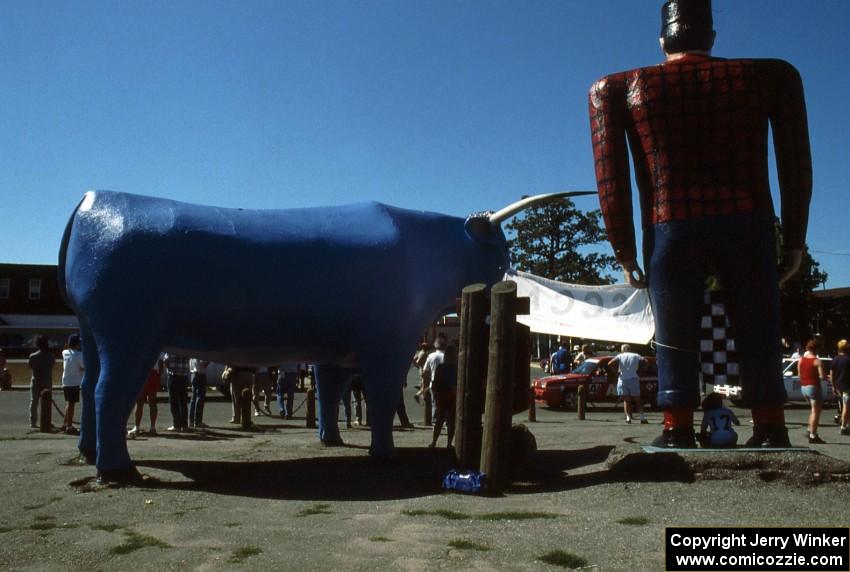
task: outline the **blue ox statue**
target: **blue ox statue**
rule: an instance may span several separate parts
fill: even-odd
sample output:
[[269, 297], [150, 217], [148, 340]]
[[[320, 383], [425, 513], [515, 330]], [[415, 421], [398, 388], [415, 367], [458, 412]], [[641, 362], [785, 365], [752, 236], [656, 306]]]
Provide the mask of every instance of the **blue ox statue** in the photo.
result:
[[560, 197], [587, 193], [560, 193], [527, 198], [500, 211], [461, 218], [434, 213], [401, 209], [373, 202], [335, 207], [267, 211], [215, 208], [123, 193], [87, 192], [72, 215], [63, 236], [59, 259], [60, 288], [80, 320], [85, 365], [79, 450], [104, 478], [123, 478], [135, 474], [125, 443], [125, 423], [149, 371], [161, 350], [236, 365], [270, 364], [297, 360], [316, 364], [321, 441], [341, 443], [337, 422], [338, 405], [351, 371], [361, 370], [369, 399], [373, 455], [382, 458], [393, 454], [392, 423], [414, 347], [429, 324], [452, 306], [465, 284], [498, 282], [510, 263], [501, 222], [524, 208]]

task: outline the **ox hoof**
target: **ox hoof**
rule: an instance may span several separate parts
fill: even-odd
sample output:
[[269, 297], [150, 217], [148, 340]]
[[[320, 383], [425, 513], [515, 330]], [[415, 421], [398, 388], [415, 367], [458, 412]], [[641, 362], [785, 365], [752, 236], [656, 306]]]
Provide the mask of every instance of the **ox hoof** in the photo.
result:
[[80, 455], [79, 459], [81, 464], [85, 464], [94, 465], [96, 461], [96, 450], [90, 450], [80, 449]]
[[118, 469], [110, 469], [98, 470], [97, 479], [97, 483], [101, 485], [110, 484], [116, 484], [120, 485], [135, 484], [141, 483], [143, 480], [141, 475], [135, 467], [132, 466], [128, 468]]

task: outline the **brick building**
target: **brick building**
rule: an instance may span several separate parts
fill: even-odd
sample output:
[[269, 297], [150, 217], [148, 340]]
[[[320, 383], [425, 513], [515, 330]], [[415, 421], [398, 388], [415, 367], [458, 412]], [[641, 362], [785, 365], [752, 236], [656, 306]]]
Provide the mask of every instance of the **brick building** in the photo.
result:
[[64, 301], [59, 291], [57, 271], [57, 265], [9, 264], [0, 263], [0, 346], [5, 350], [7, 357], [20, 357], [33, 350], [35, 336], [42, 333], [49, 336], [52, 347], [61, 348], [68, 335], [78, 330], [78, 321]]

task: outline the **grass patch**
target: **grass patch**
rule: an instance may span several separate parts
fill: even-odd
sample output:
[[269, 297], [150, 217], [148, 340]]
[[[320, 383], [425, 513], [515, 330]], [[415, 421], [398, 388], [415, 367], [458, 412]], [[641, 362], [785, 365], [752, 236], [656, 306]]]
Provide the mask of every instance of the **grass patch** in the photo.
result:
[[54, 502], [61, 500], [63, 497], [54, 496], [47, 499], [47, 501], [40, 504], [32, 505], [24, 505], [23, 509], [28, 511], [37, 510], [45, 507]]
[[120, 525], [110, 524], [92, 524], [88, 526], [90, 529], [99, 531], [114, 532], [122, 528]]
[[38, 531], [42, 531], [51, 530], [57, 528], [57, 524], [54, 522], [37, 522], [25, 528], [31, 530]]
[[450, 520], [467, 520], [473, 518], [471, 515], [455, 511], [445, 509], [431, 510], [413, 509], [415, 510], [405, 510], [401, 513], [408, 516], [438, 516]]
[[227, 528], [232, 528], [239, 527], [241, 523], [237, 522], [228, 522], [229, 523], [225, 523], [223, 526]]
[[541, 561], [548, 564], [565, 568], [579, 568], [587, 565], [586, 559], [571, 553], [560, 550], [555, 550], [539, 557]]
[[328, 504], [319, 503], [321, 504], [315, 504], [310, 507], [303, 509], [297, 513], [296, 517], [303, 517], [322, 514], [332, 514], [332, 512], [328, 510], [331, 506]]
[[228, 560], [229, 563], [241, 563], [248, 558], [254, 556], [259, 555], [262, 551], [259, 547], [252, 545], [247, 545], [234, 549]]
[[460, 539], [456, 539], [449, 542], [450, 547], [462, 550], [489, 551], [491, 548], [485, 544], [481, 543], [477, 543], [472, 541]]
[[369, 540], [373, 542], [392, 542], [392, 540], [384, 536], [372, 536], [374, 537], [369, 537]]
[[34, 520], [39, 521], [46, 521], [55, 520], [56, 518], [55, 516], [49, 515], [36, 515], [35, 517], [34, 515]]
[[642, 526], [647, 524], [651, 521], [645, 517], [627, 517], [616, 521], [620, 524], [636, 526]]
[[0, 527], [0, 534], [10, 532], [16, 529], [15, 527], [1, 526]]
[[506, 520], [520, 520], [543, 519], [552, 519], [560, 517], [561, 515], [553, 513], [528, 511], [511, 511], [509, 512], [486, 513], [474, 517], [481, 520], [495, 521]]
[[109, 552], [120, 555], [127, 554], [146, 547], [170, 548], [170, 545], [152, 536], [146, 535], [130, 530], [124, 530], [125, 538], [124, 544], [114, 547]]

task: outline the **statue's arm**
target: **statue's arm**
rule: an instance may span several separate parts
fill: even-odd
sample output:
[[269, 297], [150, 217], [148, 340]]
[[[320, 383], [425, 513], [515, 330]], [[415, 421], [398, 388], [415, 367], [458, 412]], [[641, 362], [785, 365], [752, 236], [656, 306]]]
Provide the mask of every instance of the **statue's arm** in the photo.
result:
[[589, 108], [595, 171], [601, 210], [607, 233], [617, 261], [622, 265], [627, 283], [638, 288], [646, 287], [644, 274], [638, 265], [636, 248], [626, 128], [626, 115], [624, 82], [619, 75], [605, 77], [594, 84], [589, 92]]

